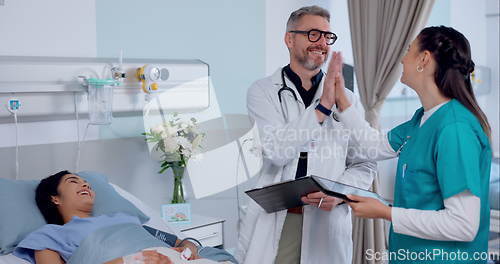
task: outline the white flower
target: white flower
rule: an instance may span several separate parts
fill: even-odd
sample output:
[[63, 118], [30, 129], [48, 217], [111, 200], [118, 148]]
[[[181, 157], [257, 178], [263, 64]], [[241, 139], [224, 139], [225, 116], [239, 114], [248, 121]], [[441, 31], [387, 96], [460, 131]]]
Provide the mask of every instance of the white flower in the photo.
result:
[[170, 153], [172, 153], [178, 151], [179, 147], [179, 146], [177, 142], [176, 138], [169, 137], [165, 137], [164, 139], [163, 137], [163, 141], [165, 152]]
[[157, 150], [162, 151], [162, 160], [170, 163], [182, 161], [184, 165], [191, 157], [200, 153], [202, 142], [205, 136], [198, 131], [198, 126], [196, 119], [192, 118], [188, 120], [181, 120], [175, 113], [171, 119], [150, 129], [151, 133], [147, 137], [148, 142], [157, 142]]
[[192, 149], [192, 145], [187, 138], [183, 137], [178, 137], [176, 138], [177, 144], [179, 144], [184, 149], [192, 150], [190, 149]]
[[165, 129], [163, 125], [159, 125], [151, 129], [151, 132], [155, 134], [160, 134], [165, 132]]
[[165, 128], [165, 132], [167, 136], [176, 136], [177, 134], [177, 130], [178, 132], [177, 128], [167, 125], [168, 126], [164, 126]]
[[192, 153], [190, 149], [182, 149], [181, 152], [181, 154], [185, 156], [185, 157], [189, 159], [191, 157]]
[[185, 129], [189, 127], [189, 124], [185, 122], [181, 122], [179, 125], [180, 129], [184, 130]]

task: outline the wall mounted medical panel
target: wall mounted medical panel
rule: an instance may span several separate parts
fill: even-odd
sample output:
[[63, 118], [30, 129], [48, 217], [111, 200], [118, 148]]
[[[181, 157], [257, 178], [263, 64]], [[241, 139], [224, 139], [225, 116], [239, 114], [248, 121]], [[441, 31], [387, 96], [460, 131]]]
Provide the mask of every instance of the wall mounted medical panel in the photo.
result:
[[[14, 97], [21, 100], [21, 108], [17, 114], [21, 117], [58, 117], [75, 115], [75, 101], [80, 113], [88, 113], [87, 94], [87, 88], [82, 86], [80, 77], [105, 79], [112, 77], [112, 67], [120, 67], [126, 76], [121, 85], [114, 88], [113, 105], [113, 113], [130, 113], [141, 114], [148, 100], [153, 100], [157, 96], [162, 95], [162, 109], [169, 112], [197, 112], [208, 108], [210, 104], [210, 99], [209, 65], [199, 60], [141, 59], [124, 59], [120, 65], [117, 58], [87, 58], [65, 57], [40, 57], [0, 56], [0, 120], [4, 120], [11, 115], [4, 106], [10, 98]], [[156, 90], [147, 95], [142, 89], [142, 83], [137, 77], [137, 69], [146, 65], [150, 68], [157, 68], [160, 75], [155, 85]]]

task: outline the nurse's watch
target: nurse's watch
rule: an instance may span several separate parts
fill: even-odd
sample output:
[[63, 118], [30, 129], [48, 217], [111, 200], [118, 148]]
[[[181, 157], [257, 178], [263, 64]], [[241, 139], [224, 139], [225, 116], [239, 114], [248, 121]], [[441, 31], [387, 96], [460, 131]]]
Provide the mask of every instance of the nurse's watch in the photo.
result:
[[320, 111], [322, 113], [327, 116], [330, 116], [332, 113], [332, 111], [327, 108], [320, 103], [316, 106], [316, 108], [315, 109]]

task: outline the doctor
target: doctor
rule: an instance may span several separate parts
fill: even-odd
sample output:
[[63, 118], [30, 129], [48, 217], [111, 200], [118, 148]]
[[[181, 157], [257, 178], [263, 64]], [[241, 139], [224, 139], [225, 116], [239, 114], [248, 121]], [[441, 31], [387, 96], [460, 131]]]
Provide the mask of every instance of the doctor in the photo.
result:
[[[357, 146], [348, 133], [344, 133], [341, 124], [332, 118], [331, 110], [335, 101], [334, 90], [323, 91], [323, 82], [334, 81], [334, 76], [325, 76], [321, 69], [328, 56], [330, 47], [336, 40], [336, 35], [330, 31], [329, 12], [317, 6], [302, 7], [292, 13], [287, 23], [287, 30], [284, 40], [290, 54], [290, 64], [277, 70], [272, 76], [257, 81], [248, 89], [247, 104], [249, 114], [255, 121], [258, 127], [265, 160], [257, 187], [294, 179], [312, 174], [317, 175], [366, 189], [371, 185], [376, 164], [356, 156], [353, 150]], [[250, 264], [289, 264], [300, 263], [307, 264], [350, 263], [352, 258], [351, 215], [349, 207], [345, 204], [339, 205], [341, 201], [320, 193], [314, 193], [302, 198], [306, 206], [291, 209], [269, 214], [254, 202], [250, 201], [241, 225], [237, 257], [241, 263]], [[359, 105], [350, 91], [346, 91], [351, 99]]]

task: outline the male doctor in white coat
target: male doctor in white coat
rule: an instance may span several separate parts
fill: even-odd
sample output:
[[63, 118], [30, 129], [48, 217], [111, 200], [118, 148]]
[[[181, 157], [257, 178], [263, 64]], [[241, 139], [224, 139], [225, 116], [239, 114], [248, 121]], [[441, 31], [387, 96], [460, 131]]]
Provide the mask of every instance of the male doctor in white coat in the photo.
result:
[[[330, 32], [329, 11], [317, 6], [311, 6], [302, 8], [292, 13], [287, 23], [287, 30], [284, 40], [290, 54], [290, 64], [277, 70], [272, 76], [257, 81], [248, 89], [247, 104], [249, 114], [255, 121], [258, 127], [265, 160], [257, 185], [258, 187], [298, 178], [308, 175], [316, 175], [362, 188], [367, 190], [371, 185], [376, 168], [376, 164], [357, 156], [356, 143], [353, 137], [342, 129], [342, 124], [334, 120], [331, 113], [334, 109], [334, 85], [323, 92], [323, 84], [335, 78], [331, 76], [324, 76], [321, 67], [327, 59], [330, 46], [336, 41], [336, 35]], [[296, 263], [309, 264], [350, 264], [352, 259], [352, 228], [350, 208], [340, 200], [319, 192], [307, 195], [301, 199], [307, 205], [300, 207], [269, 214], [251, 200], [242, 219], [238, 248], [236, 255], [241, 264], [292, 264]], [[348, 91], [354, 104], [359, 107], [359, 101]]]

